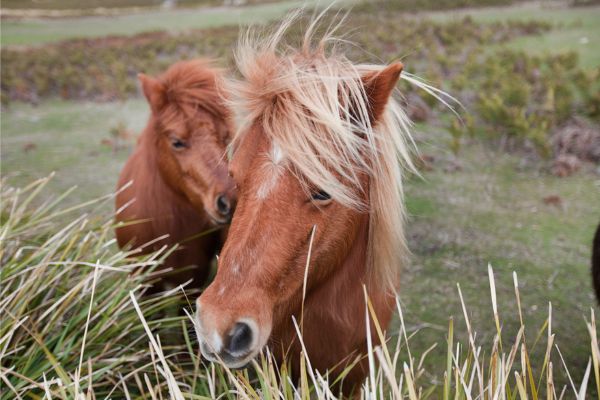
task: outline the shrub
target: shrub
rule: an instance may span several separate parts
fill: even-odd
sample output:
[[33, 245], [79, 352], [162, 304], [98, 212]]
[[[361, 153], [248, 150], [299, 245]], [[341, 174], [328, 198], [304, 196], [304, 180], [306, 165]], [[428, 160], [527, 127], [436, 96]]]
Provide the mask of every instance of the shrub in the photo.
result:
[[577, 54], [573, 52], [555, 55], [533, 56], [521, 51], [504, 50], [478, 58], [471, 58], [461, 73], [454, 79], [450, 81], [451, 91], [462, 100], [475, 119], [477, 128], [475, 132], [500, 144], [505, 149], [511, 150], [532, 144], [540, 154], [547, 156], [551, 154], [550, 137], [555, 128], [565, 123], [575, 115], [580, 115], [598, 120], [598, 97], [600, 70], [592, 71], [585, 71], [579, 68]]
[[[17, 100], [35, 102], [47, 97], [60, 97], [68, 99], [87, 99], [105, 101], [124, 98], [137, 95], [137, 72], [153, 74], [161, 72], [173, 62], [194, 57], [206, 57], [222, 59], [224, 65], [231, 64], [231, 48], [238, 36], [238, 27], [223, 27], [195, 31], [174, 35], [163, 32], [151, 32], [128, 37], [109, 37], [93, 39], [78, 39], [31, 49], [1, 49], [1, 88], [3, 101]], [[355, 39], [360, 48], [387, 60], [402, 58], [409, 54], [407, 65], [411, 71], [421, 71], [430, 79], [437, 76], [445, 79], [465, 55], [477, 50], [481, 44], [501, 43], [517, 35], [533, 34], [551, 28], [547, 24], [535, 22], [498, 23], [485, 25], [475, 23], [471, 18], [449, 23], [438, 23], [424, 19], [411, 19], [398, 12], [386, 13], [381, 10], [375, 13], [355, 11], [349, 15], [348, 26], [365, 27]], [[356, 49], [350, 55], [356, 59], [365, 59], [365, 51]], [[300, 31], [290, 31], [291, 39], [300, 35]]]
[[129, 37], [109, 37], [94, 39], [77, 39], [38, 48], [13, 50], [1, 49], [2, 67], [1, 74], [3, 99], [37, 102], [40, 98], [56, 96], [68, 99], [85, 99], [108, 101], [137, 95], [137, 81], [136, 77], [139, 72], [154, 74], [164, 71], [170, 64], [183, 58], [206, 57], [218, 58], [223, 57], [237, 37], [237, 28], [219, 28], [203, 31], [197, 31], [177, 36], [173, 36], [165, 32], [152, 32]]

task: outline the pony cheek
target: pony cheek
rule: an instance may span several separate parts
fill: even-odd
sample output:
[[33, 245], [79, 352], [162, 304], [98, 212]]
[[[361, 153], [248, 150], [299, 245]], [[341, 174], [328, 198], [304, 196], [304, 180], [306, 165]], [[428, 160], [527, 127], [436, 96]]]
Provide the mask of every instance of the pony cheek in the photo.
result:
[[[334, 266], [339, 265], [344, 260], [355, 241], [362, 239], [357, 238], [358, 229], [361, 219], [361, 214], [354, 212], [345, 212], [344, 208], [340, 207], [340, 210], [332, 213], [333, 217], [327, 219], [324, 223], [320, 233], [314, 240], [311, 259], [311, 266], [315, 265], [314, 269], [319, 269], [320, 275], [325, 276], [332, 272]], [[313, 270], [314, 273], [318, 272]]]
[[[182, 173], [180, 165], [175, 155], [171, 154], [170, 148], [168, 148], [164, 151], [162, 156], [158, 157], [158, 165], [159, 171], [164, 180], [171, 185], [175, 182], [175, 187], [177, 182], [181, 182], [182, 178]], [[179, 190], [182, 191], [181, 187]]]

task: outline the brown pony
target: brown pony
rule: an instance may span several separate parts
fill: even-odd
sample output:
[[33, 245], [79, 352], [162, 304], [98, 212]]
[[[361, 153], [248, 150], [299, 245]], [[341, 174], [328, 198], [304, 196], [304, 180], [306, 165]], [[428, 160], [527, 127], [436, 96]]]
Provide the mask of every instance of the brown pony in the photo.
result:
[[[248, 35], [240, 44], [236, 55], [239, 68], [244, 79], [233, 86], [248, 114], [243, 127], [234, 137], [230, 172], [238, 187], [238, 205], [220, 258], [216, 279], [197, 300], [196, 327], [203, 355], [210, 360], [220, 360], [230, 367], [242, 367], [268, 345], [279, 361], [288, 360], [297, 378], [301, 347], [292, 316], [302, 325], [302, 338], [313, 367], [322, 373], [329, 371], [334, 378], [367, 350], [365, 288], [372, 303], [378, 322], [386, 329], [392, 316], [399, 269], [407, 254], [403, 228], [402, 174], [404, 167], [412, 168], [406, 139], [410, 140], [408, 119], [391, 96], [403, 68], [399, 62], [387, 66], [355, 65], [339, 53], [326, 51], [327, 42], [337, 42], [329, 33], [315, 45], [310, 43], [316, 22], [309, 28], [300, 51], [278, 45], [293, 16], [273, 35], [262, 40]], [[342, 390], [347, 393], [364, 379], [367, 368], [364, 356], [344, 379]]]
[[145, 96], [151, 108], [151, 115], [134, 151], [123, 168], [118, 185], [121, 190], [116, 197], [117, 221], [130, 223], [117, 226], [116, 233], [119, 246], [130, 245], [141, 248], [142, 253], [151, 252], [165, 245], [170, 246], [180, 242], [181, 246], [165, 260], [164, 268], [190, 267], [166, 279], [172, 284], [179, 284], [193, 278], [193, 287], [199, 287], [206, 278], [211, 260], [222, 243], [221, 232], [200, 235], [213, 227], [229, 223], [235, 201], [234, 186], [227, 172], [226, 150], [232, 131], [231, 115], [221, 95], [221, 71], [211, 67], [207, 61], [195, 60], [173, 64], [161, 77], [153, 78], [140, 73], [139, 78]]

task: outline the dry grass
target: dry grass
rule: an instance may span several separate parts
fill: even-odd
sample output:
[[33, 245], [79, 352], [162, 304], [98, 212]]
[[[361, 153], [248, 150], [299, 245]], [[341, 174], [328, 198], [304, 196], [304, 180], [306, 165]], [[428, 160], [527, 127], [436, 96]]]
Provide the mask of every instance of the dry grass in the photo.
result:
[[[62, 198], [55, 198], [32, 210], [31, 204], [44, 190], [48, 177], [20, 190], [2, 185], [1, 198], [2, 202], [0, 236], [2, 241], [0, 350], [2, 387], [1, 398], [91, 399], [95, 398], [188, 399], [214, 398], [281, 399], [337, 398], [331, 389], [333, 377], [311, 368], [310, 358], [305, 355], [299, 382], [291, 382], [286, 366], [279, 366], [267, 350], [247, 370], [234, 371], [222, 366], [201, 361], [196, 343], [188, 332], [192, 326], [189, 303], [181, 288], [155, 297], [141, 296], [154, 267], [167, 252], [167, 248], [147, 258], [116, 250], [112, 236], [112, 222], [93, 221], [94, 208], [109, 197], [75, 207], [61, 208]], [[464, 302], [460, 286], [457, 290], [466, 324], [458, 328], [451, 318], [448, 322], [445, 363], [438, 365], [439, 371], [424, 371], [424, 361], [435, 345], [419, 354], [410, 346], [413, 335], [406, 328], [402, 307], [398, 300], [399, 330], [388, 335], [387, 345], [379, 347], [368, 346], [369, 374], [361, 389], [361, 398], [526, 399], [591, 398], [590, 392], [600, 393], [599, 351], [595, 318], [592, 310], [588, 321], [573, 322], [587, 325], [590, 336], [589, 360], [582, 381], [574, 382], [558, 348], [552, 328], [552, 304], [548, 305], [546, 322], [533, 342], [527, 342], [517, 275], [513, 273], [514, 293], [521, 325], [516, 335], [503, 335], [501, 313], [498, 307], [494, 272], [491, 265], [488, 269], [490, 306], [493, 311], [496, 334], [491, 348], [483, 348], [469, 317], [469, 305]], [[542, 365], [532, 365], [530, 354], [536, 346], [546, 348]], [[564, 387], [555, 387], [556, 373], [567, 373], [570, 382]], [[444, 380], [433, 386], [425, 375], [442, 372]], [[384, 328], [375, 323], [376, 330], [370, 334], [385, 341]], [[465, 342], [456, 339], [463, 330], [467, 333]], [[71, 216], [71, 222], [61, 224], [66, 214]], [[187, 317], [182, 317], [181, 308], [186, 309]]]

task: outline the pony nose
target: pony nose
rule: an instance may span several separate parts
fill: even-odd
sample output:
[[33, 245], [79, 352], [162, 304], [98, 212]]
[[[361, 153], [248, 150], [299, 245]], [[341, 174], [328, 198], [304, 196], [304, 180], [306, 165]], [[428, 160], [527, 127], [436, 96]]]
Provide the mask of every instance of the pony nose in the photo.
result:
[[221, 195], [217, 196], [216, 203], [216, 208], [219, 213], [220, 214], [225, 217], [229, 217], [231, 213], [231, 203], [229, 198], [224, 194], [219, 194]]
[[247, 323], [243, 322], [237, 322], [229, 333], [226, 348], [227, 352], [232, 355], [244, 355], [250, 352], [254, 334], [251, 327]]

